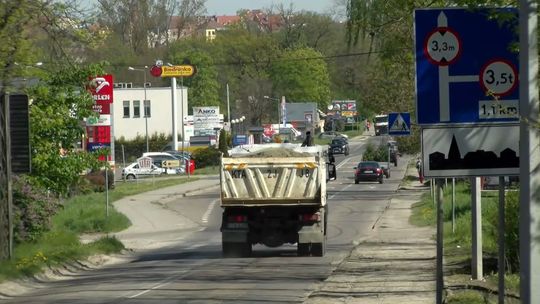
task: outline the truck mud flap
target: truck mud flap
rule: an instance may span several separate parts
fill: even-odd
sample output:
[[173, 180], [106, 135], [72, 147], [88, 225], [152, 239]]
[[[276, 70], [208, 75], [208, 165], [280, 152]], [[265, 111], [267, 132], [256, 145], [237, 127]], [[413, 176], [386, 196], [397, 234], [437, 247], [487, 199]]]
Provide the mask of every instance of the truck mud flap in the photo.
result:
[[222, 240], [223, 242], [232, 243], [244, 243], [248, 242], [248, 231], [242, 231], [234, 230], [230, 231], [224, 230], [222, 232]]

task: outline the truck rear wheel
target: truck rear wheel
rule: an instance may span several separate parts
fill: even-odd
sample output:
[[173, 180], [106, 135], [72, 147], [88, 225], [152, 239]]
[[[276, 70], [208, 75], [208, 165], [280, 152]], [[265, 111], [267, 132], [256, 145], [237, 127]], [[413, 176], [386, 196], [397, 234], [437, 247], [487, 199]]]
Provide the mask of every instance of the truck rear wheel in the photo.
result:
[[297, 255], [300, 256], [309, 256], [310, 254], [310, 243], [298, 243], [297, 248]]
[[326, 242], [325, 240], [321, 243], [315, 243], [311, 244], [311, 255], [314, 256], [320, 257], [324, 256], [326, 249]]
[[251, 244], [247, 243], [226, 242], [222, 242], [222, 252], [223, 256], [227, 258], [242, 257], [247, 257], [251, 256], [252, 251], [252, 247]]

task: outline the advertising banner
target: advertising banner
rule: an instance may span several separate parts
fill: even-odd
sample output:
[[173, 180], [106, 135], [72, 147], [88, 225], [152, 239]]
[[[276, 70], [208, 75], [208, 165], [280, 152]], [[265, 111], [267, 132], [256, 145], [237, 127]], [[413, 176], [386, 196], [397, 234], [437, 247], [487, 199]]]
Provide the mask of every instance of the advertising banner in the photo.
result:
[[[111, 148], [111, 128], [112, 122], [110, 108], [113, 101], [113, 76], [109, 74], [90, 78], [88, 89], [94, 100], [94, 104], [92, 108], [95, 112], [99, 113], [99, 117], [93, 117], [86, 119], [87, 131], [87, 151], [95, 151], [104, 148]], [[110, 155], [109, 161], [113, 159]]]

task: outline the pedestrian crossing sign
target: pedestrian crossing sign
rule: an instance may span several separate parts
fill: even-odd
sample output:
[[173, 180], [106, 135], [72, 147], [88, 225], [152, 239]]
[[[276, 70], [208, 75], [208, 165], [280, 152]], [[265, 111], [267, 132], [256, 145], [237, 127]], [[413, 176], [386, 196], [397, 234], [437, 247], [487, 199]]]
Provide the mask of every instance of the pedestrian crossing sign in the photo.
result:
[[401, 113], [389, 113], [388, 118], [388, 127], [389, 125], [388, 134], [391, 135], [410, 135], [411, 133], [410, 113], [406, 112]]

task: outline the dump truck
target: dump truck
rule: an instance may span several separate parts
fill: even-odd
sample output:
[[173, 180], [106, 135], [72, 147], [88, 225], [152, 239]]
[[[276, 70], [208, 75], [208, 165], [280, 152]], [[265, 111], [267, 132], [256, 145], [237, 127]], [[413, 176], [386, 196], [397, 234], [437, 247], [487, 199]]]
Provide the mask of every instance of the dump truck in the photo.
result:
[[222, 236], [222, 252], [225, 257], [244, 257], [252, 255], [252, 245], [261, 244], [271, 247], [277, 247], [286, 244], [297, 244], [297, 252], [299, 256], [321, 256], [325, 255], [328, 213], [326, 186], [327, 181], [336, 177], [332, 156], [328, 155], [326, 147], [320, 146], [301, 147], [299, 144], [285, 143], [279, 144], [250, 145], [237, 147], [230, 151], [230, 156], [221, 158], [221, 206], [223, 210], [221, 230]]
[[388, 134], [388, 115], [386, 114], [379, 114], [381, 115], [376, 115], [374, 119], [374, 125], [375, 135], [377, 136], [384, 135]]

